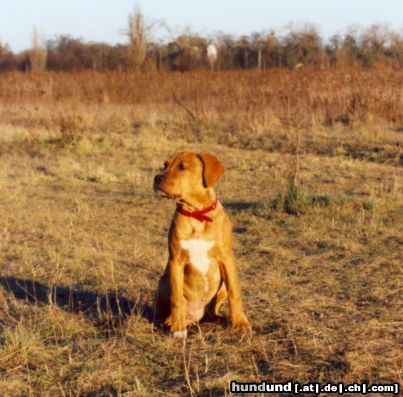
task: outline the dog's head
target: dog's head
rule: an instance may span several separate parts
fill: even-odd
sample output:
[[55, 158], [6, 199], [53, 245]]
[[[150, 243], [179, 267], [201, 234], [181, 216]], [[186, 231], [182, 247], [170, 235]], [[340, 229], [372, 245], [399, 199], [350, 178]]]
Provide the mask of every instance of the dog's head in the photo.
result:
[[161, 173], [154, 177], [154, 190], [161, 193], [166, 196], [178, 200], [185, 200], [189, 197], [193, 197], [198, 194], [201, 194], [206, 189], [215, 185], [224, 172], [224, 167], [217, 158], [209, 154], [203, 153], [199, 153], [182, 152], [174, 155], [164, 163], [164, 167]]

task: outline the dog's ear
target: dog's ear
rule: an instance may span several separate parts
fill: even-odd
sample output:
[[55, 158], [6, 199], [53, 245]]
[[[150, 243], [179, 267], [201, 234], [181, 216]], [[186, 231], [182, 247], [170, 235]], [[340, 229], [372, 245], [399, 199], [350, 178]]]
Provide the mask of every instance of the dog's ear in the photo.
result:
[[205, 187], [210, 187], [216, 184], [224, 172], [224, 168], [220, 161], [215, 157], [209, 154], [205, 153], [201, 153], [197, 155], [203, 163], [203, 180]]

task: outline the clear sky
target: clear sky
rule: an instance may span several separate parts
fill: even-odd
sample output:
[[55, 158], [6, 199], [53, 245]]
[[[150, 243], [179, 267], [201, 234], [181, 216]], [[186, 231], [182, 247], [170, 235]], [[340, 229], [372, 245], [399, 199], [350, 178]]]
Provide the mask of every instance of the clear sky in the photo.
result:
[[280, 33], [284, 31], [286, 26], [292, 21], [298, 26], [308, 22], [316, 24], [321, 34], [326, 38], [335, 33], [343, 33], [348, 26], [355, 25], [366, 27], [374, 23], [387, 23], [395, 30], [402, 32], [403, 26], [403, 0], [198, 0], [32, 0], [0, 0], [0, 42], [9, 44], [15, 52], [30, 47], [33, 26], [36, 26], [45, 39], [50, 39], [59, 34], [68, 34], [74, 37], [79, 37], [87, 41], [104, 41], [112, 44], [125, 42], [126, 38], [123, 32], [127, 25], [127, 18], [137, 3], [148, 20], [165, 20], [175, 34], [187, 27], [191, 27], [192, 31], [206, 35], [219, 31], [241, 35], [273, 29]]

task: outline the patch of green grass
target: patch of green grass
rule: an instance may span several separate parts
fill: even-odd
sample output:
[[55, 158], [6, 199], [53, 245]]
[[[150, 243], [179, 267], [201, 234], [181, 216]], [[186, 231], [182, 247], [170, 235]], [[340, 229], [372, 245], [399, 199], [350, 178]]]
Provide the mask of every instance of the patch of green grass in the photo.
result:
[[283, 211], [290, 215], [298, 216], [306, 214], [311, 209], [315, 207], [328, 207], [331, 203], [331, 198], [327, 195], [320, 195], [312, 193], [303, 188], [290, 183], [285, 193], [280, 193], [273, 201], [273, 207], [274, 209]]

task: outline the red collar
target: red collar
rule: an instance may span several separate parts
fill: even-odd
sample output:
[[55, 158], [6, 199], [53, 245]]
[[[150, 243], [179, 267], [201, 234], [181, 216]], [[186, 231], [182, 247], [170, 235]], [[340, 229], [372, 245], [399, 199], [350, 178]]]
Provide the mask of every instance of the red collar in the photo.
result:
[[214, 210], [217, 206], [218, 202], [217, 197], [211, 206], [208, 207], [198, 211], [189, 211], [185, 210], [182, 206], [178, 205], [178, 212], [185, 216], [194, 218], [200, 221], [203, 221], [212, 222], [211, 218], [205, 215], [206, 214]]

